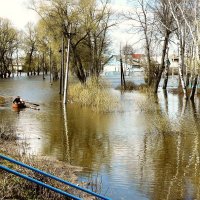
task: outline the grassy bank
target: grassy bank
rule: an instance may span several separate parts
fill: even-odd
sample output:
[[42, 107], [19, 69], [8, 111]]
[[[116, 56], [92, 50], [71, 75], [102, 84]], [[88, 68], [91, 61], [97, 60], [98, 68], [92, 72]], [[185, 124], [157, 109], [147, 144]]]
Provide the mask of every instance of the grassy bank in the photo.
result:
[[[177, 87], [179, 88], [169, 88], [168, 91], [169, 92], [173, 94], [184, 95], [182, 87]], [[190, 96], [192, 88], [187, 88], [187, 96]], [[197, 88], [196, 91], [196, 93], [199, 97], [200, 95], [200, 88]]]
[[118, 103], [116, 98], [111, 95], [106, 83], [101, 79], [97, 79], [93, 78], [87, 81], [85, 85], [84, 85], [80, 83], [76, 83], [70, 86], [69, 89], [69, 97], [71, 102], [76, 103], [82, 106], [86, 106], [92, 108], [92, 110], [99, 112], [109, 112], [113, 111], [117, 107]]
[[[14, 128], [6, 126], [6, 123], [0, 122], [0, 154], [2, 154], [25, 163], [29, 165], [40, 169], [73, 183], [77, 185], [77, 178], [75, 173], [81, 170], [81, 168], [75, 167], [62, 162], [45, 157], [38, 157], [21, 155], [18, 150], [19, 150], [17, 140], [16, 142], [17, 137], [14, 132]], [[63, 200], [67, 198], [54, 192], [37, 185], [29, 182], [21, 178], [8, 173], [0, 169], [0, 199], [16, 199], [25, 200], [27, 199], [42, 200], [50, 199]], [[87, 194], [73, 189], [58, 182], [45, 177], [36, 173], [13, 164], [4, 160], [0, 159], [0, 164], [8, 167], [32, 177], [58, 188], [62, 189], [67, 192], [75, 195], [85, 199], [92, 199], [91, 197], [87, 196]]]
[[5, 103], [5, 98], [1, 96], [0, 97], [0, 105]]
[[149, 92], [149, 89], [147, 85], [146, 84], [142, 84], [138, 85], [131, 81], [126, 81], [125, 83], [126, 87], [120, 85], [116, 87], [117, 90], [126, 91], [132, 91], [136, 90], [142, 92]]

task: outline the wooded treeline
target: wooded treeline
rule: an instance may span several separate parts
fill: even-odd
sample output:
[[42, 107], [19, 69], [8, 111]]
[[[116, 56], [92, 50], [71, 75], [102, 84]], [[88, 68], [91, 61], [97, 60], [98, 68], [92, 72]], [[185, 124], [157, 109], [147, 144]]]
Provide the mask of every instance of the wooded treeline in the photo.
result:
[[[70, 69], [73, 74], [77, 76], [81, 83], [85, 83], [88, 76], [98, 76], [102, 70], [103, 66], [109, 59], [107, 52], [109, 46], [108, 29], [115, 24], [111, 20], [112, 13], [107, 1], [86, 0], [78, 1], [58, 0], [44, 1], [46, 0], [36, 1], [33, 0], [30, 8], [36, 11], [42, 19], [35, 25], [28, 23], [25, 30], [20, 34], [9, 24], [9, 30], [5, 30], [8, 37], [11, 33], [12, 28], [16, 36], [13, 42], [9, 37], [5, 43], [14, 44], [10, 48], [6, 48], [7, 52], [1, 56], [2, 60], [1, 67], [1, 73], [7, 72], [9, 69], [8, 64], [4, 64], [4, 60], [8, 63], [8, 61], [14, 59], [11, 57], [14, 52], [16, 60], [16, 56], [17, 52], [22, 51], [24, 52], [24, 69], [27, 73], [27, 75], [39, 74], [41, 70], [50, 71], [48, 70], [53, 70], [53, 74], [61, 70], [61, 61], [63, 66], [66, 61], [66, 55], [67, 40], [70, 36]], [[4, 27], [0, 25], [0, 29], [3, 31]], [[8, 20], [2, 19], [3, 23]], [[0, 51], [4, 52], [3, 47]]]
[[[23, 51], [24, 69], [28, 75], [39, 74], [42, 70], [43, 72], [51, 71], [55, 79], [59, 72], [64, 73], [61, 69], [65, 62], [67, 41], [70, 37], [70, 71], [79, 79], [81, 83], [85, 83], [88, 76], [99, 76], [102, 69], [112, 56], [109, 56], [110, 39], [108, 36], [108, 32], [111, 27], [116, 25], [117, 19], [112, 10], [108, 0], [83, 0], [79, 1], [59, 0], [32, 0], [30, 8], [36, 11], [41, 18], [36, 25], [28, 23], [24, 31], [20, 32], [15, 29], [7, 19], [0, 18], [0, 77], [2, 78], [11, 73], [13, 60], [17, 61]], [[169, 65], [166, 61], [170, 46], [177, 46], [177, 52], [179, 63], [179, 72], [180, 82], [185, 98], [188, 98], [188, 88], [189, 82], [192, 78], [193, 88], [190, 94], [190, 99], [194, 98], [199, 72], [199, 20], [200, 22], [199, 9], [200, 5], [199, 0], [193, 0], [189, 1], [185, 0], [130, 0], [130, 10], [122, 14], [126, 20], [132, 21], [132, 29], [135, 35], [137, 31], [142, 35], [143, 47], [146, 61], [142, 64], [145, 68], [145, 78], [147, 85], [151, 88], [153, 93], [157, 93], [161, 78], [164, 74], [165, 78], [163, 89], [167, 87]], [[158, 54], [162, 56], [160, 64], [156, 63], [153, 57]]]

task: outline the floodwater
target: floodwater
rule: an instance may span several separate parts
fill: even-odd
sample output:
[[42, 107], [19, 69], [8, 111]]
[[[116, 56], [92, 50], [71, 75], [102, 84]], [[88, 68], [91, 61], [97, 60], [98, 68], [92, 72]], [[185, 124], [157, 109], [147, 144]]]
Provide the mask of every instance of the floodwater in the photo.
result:
[[66, 107], [61, 103], [59, 93], [59, 83], [54, 83], [50, 86], [48, 78], [44, 82], [41, 77], [17, 77], [13, 79], [0, 80], [0, 95], [10, 96], [10, 100], [14, 96], [19, 95], [28, 101], [40, 104], [40, 110], [25, 109], [18, 112], [12, 109], [10, 103], [0, 108], [0, 122], [9, 124], [14, 127], [18, 135], [22, 153], [40, 155], [51, 156], [70, 164], [77, 166], [83, 167], [83, 171], [79, 174], [79, 181], [87, 181], [92, 177], [102, 182], [101, 188], [98, 186], [98, 191], [116, 200], [150, 200], [200, 199], [200, 156], [199, 100], [195, 98], [195, 105], [190, 102], [186, 104], [181, 97], [168, 93], [166, 98], [162, 91], [159, 91], [157, 99], [137, 92], [121, 93], [111, 88], [111, 93], [118, 98], [121, 107], [116, 111], [112, 113], [100, 114], [94, 112], [89, 109], [70, 104]]

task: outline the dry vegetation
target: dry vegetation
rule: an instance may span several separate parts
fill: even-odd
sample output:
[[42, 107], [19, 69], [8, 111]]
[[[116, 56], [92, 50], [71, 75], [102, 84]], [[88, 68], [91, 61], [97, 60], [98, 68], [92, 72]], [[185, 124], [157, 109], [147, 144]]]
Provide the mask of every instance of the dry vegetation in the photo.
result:
[[[181, 87], [177, 87], [179, 88], [169, 88], [168, 91], [169, 92], [173, 94], [176, 94], [183, 95], [183, 91]], [[189, 96], [191, 92], [191, 88], [187, 88], [187, 96]], [[200, 96], [200, 88], [197, 88], [197, 95]]]
[[177, 127], [176, 120], [170, 120], [168, 115], [162, 109], [158, 101], [158, 99], [156, 96], [152, 95], [145, 95], [144, 98], [137, 101], [137, 104], [141, 112], [143, 112], [145, 117], [147, 118], [148, 125], [147, 126], [147, 132], [153, 134], [163, 134], [161, 135], [175, 133], [177, 132], [176, 127]]
[[[0, 189], [0, 199], [36, 199], [40, 200], [45, 199], [43, 200], [50, 199], [66, 199], [65, 197], [54, 192], [37, 185], [29, 182], [21, 178], [8, 173], [1, 170]], [[66, 180], [73, 182], [75, 181], [75, 176], [71, 173], [75, 171], [72, 167], [65, 165], [62, 163], [57, 161], [53, 161], [45, 158], [41, 159], [30, 157], [32, 158], [24, 158], [18, 155], [17, 159], [30, 165], [58, 176]], [[65, 185], [48, 178], [44, 177], [44, 176], [29, 170], [20, 167], [7, 162], [8, 161], [1, 161], [1, 164], [8, 166], [13, 169], [17, 171], [25, 174], [38, 180], [54, 186], [64, 190], [70, 193], [82, 196], [72, 189]]]
[[0, 140], [4, 140], [5, 142], [5, 140], [9, 141], [13, 141], [17, 139], [17, 137], [14, 131], [14, 127], [9, 126], [9, 124], [5, 122], [1, 121], [0, 126]]
[[0, 105], [5, 103], [5, 98], [1, 96], [0, 97]]
[[149, 90], [148, 86], [146, 84], [142, 84], [138, 85], [131, 81], [126, 81], [126, 85], [125, 89], [124, 87], [121, 87], [121, 85], [117, 86], [116, 90], [117, 88], [117, 90], [128, 91], [132, 91], [137, 90], [141, 92], [148, 92]]
[[[25, 156], [20, 154], [18, 150], [18, 145], [16, 141], [17, 138], [14, 132], [12, 127], [8, 127], [5, 123], [1, 122], [0, 127], [0, 153], [25, 163], [29, 165], [47, 172], [73, 183], [77, 185], [77, 178], [75, 173], [81, 170], [81, 168], [71, 166], [65, 163], [55, 160], [49, 158], [41, 157], [41, 158], [30, 156], [32, 157]], [[54, 192], [37, 185], [29, 182], [21, 178], [8, 173], [0, 169], [0, 199], [18, 199], [23, 200], [30, 199], [39, 200], [54, 199], [58, 200], [67, 199], [67, 198]], [[53, 180], [45, 177], [39, 174], [11, 163], [0, 158], [0, 164], [8, 167], [32, 177], [58, 188], [62, 189], [67, 192], [76, 196], [80, 197], [84, 199], [93, 199], [85, 193], [78, 191], [63, 184]]]
[[71, 85], [69, 89], [69, 96], [72, 102], [80, 104], [80, 105], [89, 107], [98, 112], [112, 112], [118, 105], [117, 99], [111, 95], [109, 89], [108, 90], [106, 83], [102, 81], [104, 80], [99, 79], [91, 78], [93, 79], [89, 79], [85, 85], [78, 83]]

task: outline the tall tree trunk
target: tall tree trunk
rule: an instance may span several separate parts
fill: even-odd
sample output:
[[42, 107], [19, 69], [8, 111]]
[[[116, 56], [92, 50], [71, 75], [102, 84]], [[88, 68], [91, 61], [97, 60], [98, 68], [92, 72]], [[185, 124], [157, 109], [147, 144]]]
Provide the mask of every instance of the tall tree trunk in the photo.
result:
[[123, 67], [122, 58], [120, 58], [120, 67], [121, 71], [120, 69], [121, 73], [121, 89], [125, 90], [126, 88], [125, 78], [124, 73]]
[[198, 78], [198, 75], [196, 75], [194, 79], [194, 81], [193, 86], [191, 91], [190, 98], [193, 102], [194, 98], [194, 97], [196, 90]]
[[[165, 69], [165, 76], [163, 85], [163, 89], [166, 90], [167, 88], [168, 81], [169, 71], [169, 65], [167, 62]], [[167, 61], [168, 63], [168, 60]]]
[[80, 56], [78, 55], [76, 50], [76, 46], [73, 45], [71, 41], [71, 47], [74, 59], [75, 71], [75, 72], [77, 76], [77, 77], [82, 84], [85, 84], [86, 80], [86, 74], [85, 74], [83, 66], [81, 60]]
[[52, 84], [52, 51], [50, 46], [49, 51], [49, 68], [50, 80], [50, 84]]
[[[31, 70], [32, 59], [33, 53], [34, 48], [32, 46], [31, 51], [29, 57], [29, 62], [28, 69], [27, 76], [29, 76], [29, 73]], [[32, 76], [32, 71], [31, 74]]]
[[190, 82], [190, 74], [191, 73], [187, 72], [186, 77], [186, 86], [188, 89]]
[[165, 69], [165, 76], [164, 80], [163, 89], [166, 90], [168, 82], [169, 68], [170, 63], [169, 58], [169, 54], [168, 56], [169, 50], [169, 48], [167, 48], [166, 58], [166, 62], [165, 66], [166, 64]]
[[40, 55], [38, 55], [38, 63], [37, 74], [39, 77], [40, 71]]
[[183, 73], [184, 59], [184, 51], [183, 46], [181, 41], [180, 39], [180, 43], [179, 58], [179, 66], [178, 64], [179, 70], [179, 75], [181, 83], [182, 89], [184, 94], [184, 98], [187, 99], [187, 90], [186, 85], [184, 79]]
[[42, 66], [43, 80], [45, 80], [44, 72], [45, 66], [45, 56], [43, 52], [43, 57], [42, 62], [43, 60]]
[[152, 80], [152, 76], [151, 63], [150, 52], [150, 48], [148, 40], [148, 38], [146, 35], [146, 46], [147, 60], [148, 75], [148, 82], [147, 82], [149, 87], [150, 85], [151, 87]]
[[161, 65], [159, 69], [158, 75], [156, 81], [154, 89], [154, 93], [157, 93], [159, 85], [162, 75], [163, 72], [165, 68], [165, 57], [167, 49], [169, 38], [169, 34], [170, 36], [171, 30], [170, 32], [167, 28], [165, 31], [165, 38], [164, 40], [162, 52]]

